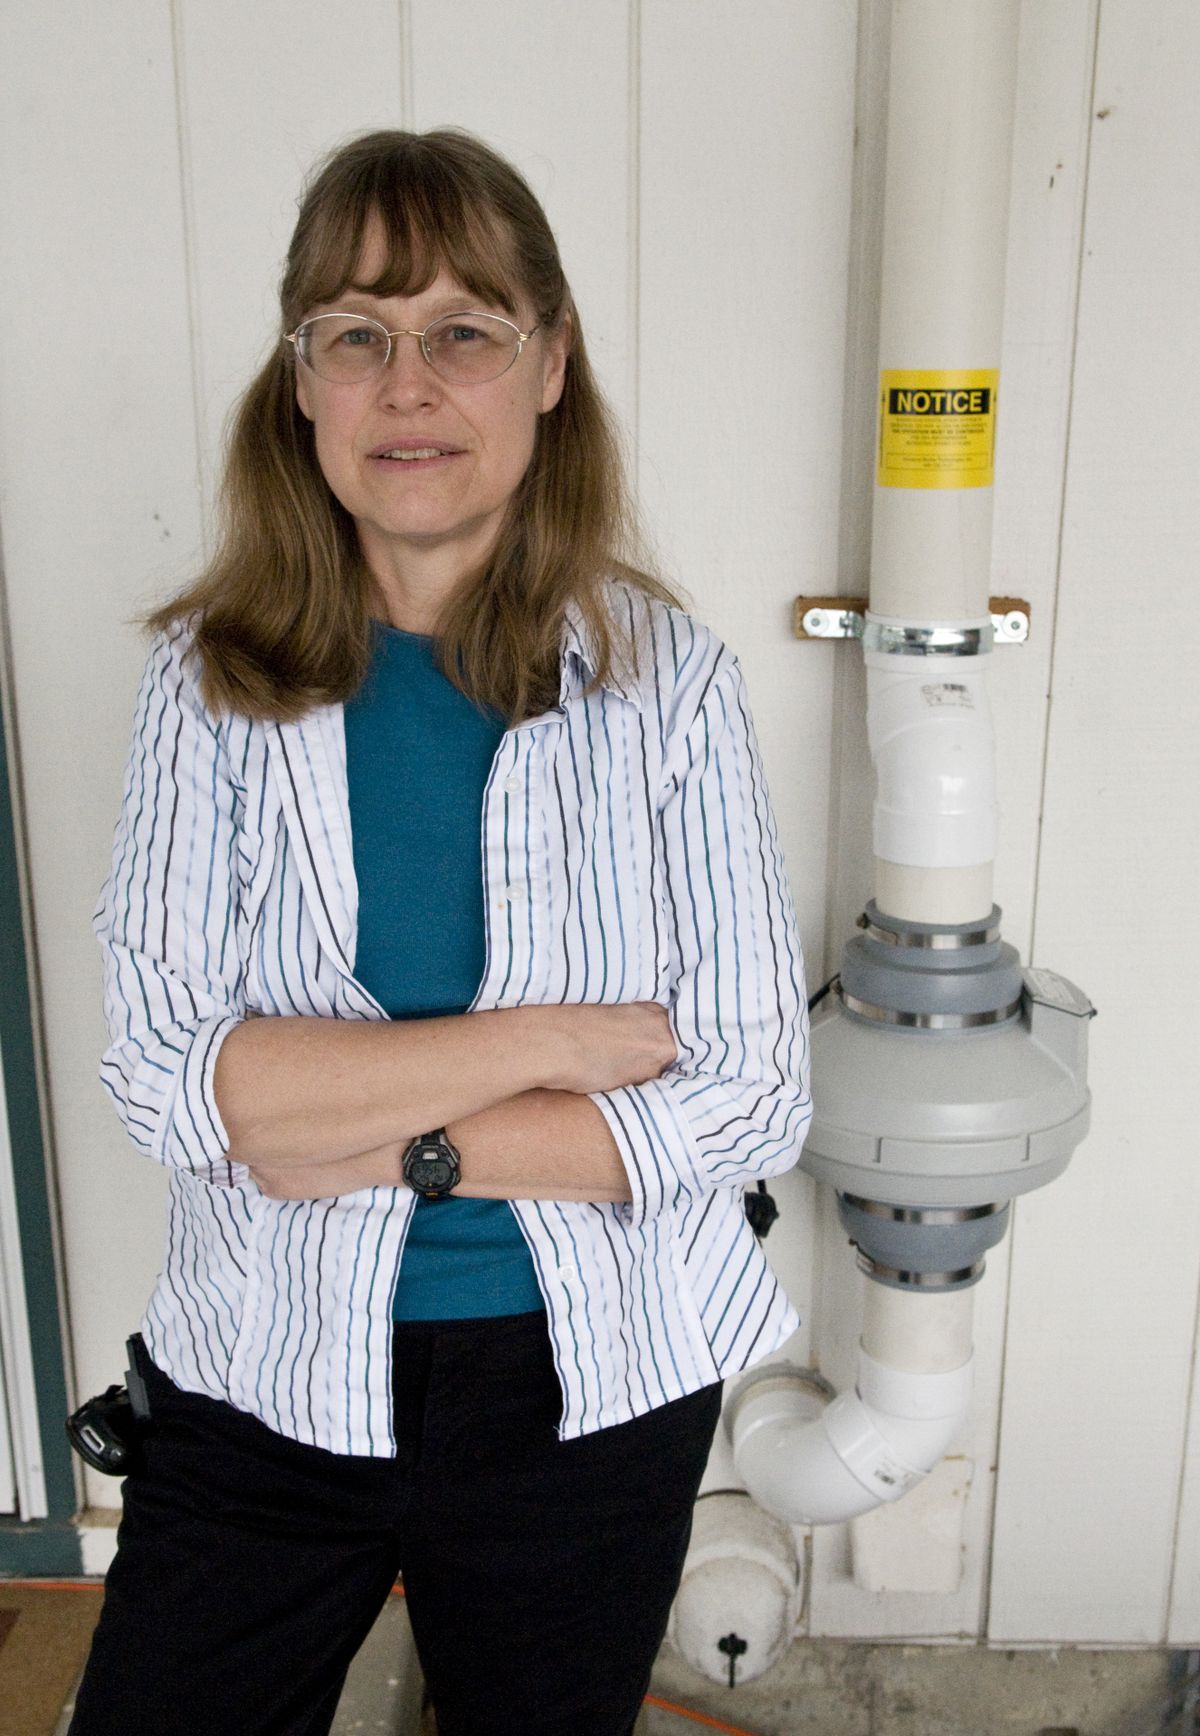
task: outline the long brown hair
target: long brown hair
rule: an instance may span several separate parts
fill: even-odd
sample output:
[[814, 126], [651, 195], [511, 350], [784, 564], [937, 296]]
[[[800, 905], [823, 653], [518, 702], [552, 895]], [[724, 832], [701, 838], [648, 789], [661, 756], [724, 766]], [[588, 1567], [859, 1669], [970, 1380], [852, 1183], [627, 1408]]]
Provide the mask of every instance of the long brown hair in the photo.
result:
[[[434, 630], [440, 670], [478, 705], [493, 707], [511, 725], [558, 702], [563, 608], [573, 598], [590, 632], [597, 665], [589, 693], [612, 672], [614, 657], [637, 669], [637, 645], [604, 602], [605, 581], [616, 577], [677, 608], [684, 603], [646, 568], [614, 424], [588, 360], [579, 318], [545, 214], [524, 180], [509, 163], [467, 132], [444, 129], [423, 134], [378, 130], [351, 140], [319, 164], [303, 195], [280, 289], [282, 331], [292, 331], [310, 307], [336, 299], [351, 283], [369, 225], [382, 223], [386, 262], [380, 278], [354, 287], [379, 296], [420, 294], [444, 264], [468, 291], [513, 310], [522, 292], [549, 331], [571, 318], [571, 339], [563, 392], [557, 406], [540, 416], [532, 461], [512, 500], [492, 557], [446, 603]], [[360, 686], [370, 664], [372, 580], [361, 554], [353, 520], [333, 495], [319, 469], [311, 424], [295, 403], [294, 346], [281, 343], [241, 398], [232, 422], [220, 495], [220, 539], [210, 566], [185, 591], [141, 619], [153, 631], [191, 615], [202, 696], [211, 709], [282, 721], [294, 721], [314, 705], [346, 699]]]

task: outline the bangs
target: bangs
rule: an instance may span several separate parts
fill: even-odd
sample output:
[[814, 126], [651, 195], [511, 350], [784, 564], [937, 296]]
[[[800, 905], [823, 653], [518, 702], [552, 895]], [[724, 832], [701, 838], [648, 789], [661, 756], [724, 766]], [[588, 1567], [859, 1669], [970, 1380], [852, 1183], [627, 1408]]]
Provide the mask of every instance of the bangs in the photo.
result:
[[[348, 289], [379, 297], [417, 295], [429, 287], [443, 266], [473, 296], [515, 315], [520, 281], [515, 249], [505, 217], [480, 188], [466, 187], [461, 176], [431, 154], [402, 146], [382, 159], [361, 165], [349, 186], [343, 180], [335, 198], [316, 199], [296, 235], [284, 285], [284, 318], [295, 323], [310, 306], [331, 304]], [[372, 276], [366, 276], [368, 235], [376, 224], [382, 235], [382, 268]]]

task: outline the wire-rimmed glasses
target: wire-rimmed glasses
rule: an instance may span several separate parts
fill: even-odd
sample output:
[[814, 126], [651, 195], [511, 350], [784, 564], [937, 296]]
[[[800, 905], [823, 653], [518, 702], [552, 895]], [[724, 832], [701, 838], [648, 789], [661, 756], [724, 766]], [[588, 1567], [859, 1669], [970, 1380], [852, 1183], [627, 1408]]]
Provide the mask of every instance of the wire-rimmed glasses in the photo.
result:
[[523, 333], [513, 322], [499, 316], [469, 311], [441, 316], [421, 331], [404, 328], [390, 333], [381, 323], [364, 315], [336, 312], [319, 315], [303, 322], [283, 340], [292, 343], [301, 361], [318, 376], [335, 383], [358, 383], [385, 369], [390, 359], [393, 339], [406, 334], [418, 338], [425, 360], [442, 379], [454, 384], [479, 384], [498, 378], [515, 363], [523, 347], [539, 326]]

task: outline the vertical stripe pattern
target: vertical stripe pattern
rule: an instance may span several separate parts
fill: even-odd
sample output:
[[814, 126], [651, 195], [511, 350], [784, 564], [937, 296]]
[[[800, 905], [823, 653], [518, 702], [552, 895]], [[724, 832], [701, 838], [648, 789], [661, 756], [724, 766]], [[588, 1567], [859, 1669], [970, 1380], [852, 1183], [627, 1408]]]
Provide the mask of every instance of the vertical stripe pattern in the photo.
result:
[[[743, 1188], [796, 1163], [811, 1112], [804, 980], [795, 917], [741, 669], [721, 639], [689, 616], [614, 581], [608, 601], [637, 653], [585, 698], [595, 659], [584, 617], [572, 606], [563, 628], [560, 704], [504, 733], [487, 782], [481, 818], [487, 964], [470, 1011], [535, 1004], [656, 1000], [668, 1010], [679, 1054], [661, 1077], [592, 1097], [613, 1132], [633, 1193], [626, 1203], [510, 1202], [536, 1266], [563, 1391], [562, 1439], [626, 1420], [769, 1355], [799, 1324], [744, 1216]], [[391, 1299], [414, 1199], [404, 1190], [376, 1187], [327, 1201], [275, 1201], [262, 1195], [244, 1167], [232, 1161], [213, 1091], [214, 1060], [225, 1033], [246, 1016], [387, 1017], [351, 972], [357, 917], [341, 706], [317, 707], [297, 724], [269, 725], [207, 713], [196, 688], [186, 621], [153, 641], [138, 697], [111, 872], [96, 905], [108, 1040], [100, 1075], [133, 1142], [171, 1172], [164, 1266], [142, 1325], [153, 1357], [183, 1387], [228, 1400], [287, 1436], [339, 1452], [389, 1457], [395, 1451], [390, 1409]]]

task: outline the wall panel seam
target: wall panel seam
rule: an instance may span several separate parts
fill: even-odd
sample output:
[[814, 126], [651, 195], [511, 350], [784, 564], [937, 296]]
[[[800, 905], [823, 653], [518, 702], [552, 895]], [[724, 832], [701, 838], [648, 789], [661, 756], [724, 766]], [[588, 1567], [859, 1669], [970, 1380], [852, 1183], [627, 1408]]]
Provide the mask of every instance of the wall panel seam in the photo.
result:
[[412, 17], [411, 0], [397, 0], [400, 55], [400, 87], [401, 127], [411, 132], [415, 127], [415, 114]]
[[[1063, 460], [1055, 554], [1054, 604], [1052, 609], [1047, 664], [1047, 701], [1043, 724], [1033, 887], [1029, 924], [1029, 964], [1037, 961], [1037, 922], [1057, 640], [1062, 566], [1062, 554], [1070, 455], [1070, 443], [1076, 372], [1080, 297], [1086, 227], [1096, 73], [1098, 60], [1100, 0], [1095, 1], [1091, 36], [1091, 67], [1087, 87], [1087, 115], [1075, 266], [1075, 299], [1071, 327], [1071, 356], [1068, 371], [1067, 406], [1063, 430]], [[1003, 1327], [997, 1389], [995, 1443], [992, 1469], [992, 1511], [982, 1581], [981, 1633], [986, 1639], [991, 1633], [996, 1515], [996, 1494], [999, 1486], [1010, 1326], [1012, 1317], [1016, 1243], [1020, 1221], [1020, 1200], [1012, 1201], [1004, 1274]]]
[[185, 288], [188, 322], [196, 489], [200, 509], [202, 557], [206, 564], [210, 553], [210, 531], [204, 454], [205, 442], [202, 413], [203, 349], [201, 336], [195, 212], [188, 114], [184, 28], [182, 13], [183, 0], [170, 0], [170, 18]]
[[627, 169], [627, 262], [628, 428], [630, 477], [638, 476], [640, 445], [640, 268], [641, 117], [641, 0], [629, 0], [628, 14]]
[[1174, 1515], [1166, 1578], [1167, 1593], [1164, 1632], [1164, 1640], [1169, 1642], [1173, 1622], [1181, 1528], [1187, 1480], [1189, 1437], [1191, 1432], [1195, 1391], [1197, 1355], [1200, 1351], [1200, 1284], [1198, 1282], [1193, 1307], [1193, 1319], [1191, 1341], [1191, 1355], [1182, 1420], [1183, 1443], [1180, 1453]]
[[1071, 353], [1068, 374], [1067, 404], [1063, 435], [1063, 463], [1055, 553], [1054, 598], [1050, 626], [1047, 666], [1048, 702], [1044, 714], [1033, 893], [1029, 920], [1030, 964], [1038, 960], [1038, 921], [1046, 799], [1061, 602], [1063, 562], [1063, 544], [1070, 477], [1072, 427], [1074, 417], [1080, 311], [1087, 225], [1097, 71], [1098, 67], [1101, 0], [1096, 0], [1091, 45], [1091, 76], [1088, 82], [1087, 122], [1075, 267], [1075, 299], [1071, 330]]
[[[871, 518], [874, 491], [862, 489], [863, 448], [872, 453], [875, 434], [875, 377], [878, 353], [878, 229], [882, 221], [882, 190], [878, 182], [885, 160], [868, 151], [880, 126], [886, 138], [887, 65], [890, 55], [890, 13], [880, 0], [859, 0], [856, 16], [855, 77], [851, 179], [851, 224], [846, 257], [846, 307], [839, 496], [835, 587], [838, 595], [852, 595], [869, 587], [869, 534], [866, 567], [849, 531], [860, 509]], [[849, 734], [865, 702], [858, 646], [829, 647], [834, 662], [830, 696], [830, 779], [827, 811], [826, 885], [837, 887], [844, 847], [845, 806], [853, 796], [848, 776]], [[846, 932], [843, 900], [832, 896], [826, 900], [822, 936], [823, 952], [816, 980], [823, 983], [837, 971]], [[880, 88], [884, 94], [884, 113], [873, 112], [869, 103]], [[865, 373], [872, 384], [864, 396], [859, 385]]]

